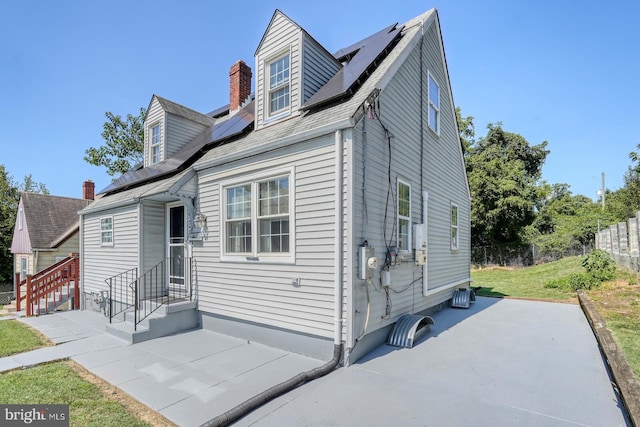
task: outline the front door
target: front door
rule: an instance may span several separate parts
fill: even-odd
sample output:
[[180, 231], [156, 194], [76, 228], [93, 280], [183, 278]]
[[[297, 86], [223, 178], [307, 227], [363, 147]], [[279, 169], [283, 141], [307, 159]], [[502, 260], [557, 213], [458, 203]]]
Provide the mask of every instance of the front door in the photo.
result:
[[167, 243], [167, 248], [169, 288], [169, 292], [184, 292], [186, 280], [185, 261], [186, 243], [185, 238], [186, 232], [185, 209], [183, 205], [174, 204], [168, 206], [167, 213], [168, 234]]

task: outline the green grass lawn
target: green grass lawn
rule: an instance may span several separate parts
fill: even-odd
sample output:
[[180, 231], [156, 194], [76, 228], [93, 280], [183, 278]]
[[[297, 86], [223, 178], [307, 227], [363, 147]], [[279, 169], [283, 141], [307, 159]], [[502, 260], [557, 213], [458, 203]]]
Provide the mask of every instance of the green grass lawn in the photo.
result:
[[481, 288], [476, 293], [481, 296], [508, 297], [550, 300], [554, 300], [566, 302], [577, 302], [576, 292], [557, 288], [545, 288], [544, 285], [551, 280], [574, 273], [585, 271], [581, 265], [582, 257], [569, 257], [554, 262], [520, 269], [496, 267], [491, 267], [483, 269], [472, 270], [471, 275], [473, 281], [472, 286]]
[[48, 345], [46, 339], [26, 325], [16, 320], [4, 320], [0, 322], [0, 357], [5, 357], [14, 354], [24, 352]]
[[60, 361], [23, 370], [12, 371], [0, 375], [0, 404], [69, 404], [71, 426], [95, 427], [147, 426], [149, 425], [130, 414], [121, 403], [107, 398], [97, 386], [85, 380], [70, 366], [69, 362]]
[[633, 281], [628, 280], [628, 273], [621, 273], [616, 280], [603, 283], [599, 288], [586, 292], [605, 321], [615, 340], [622, 350], [636, 377], [640, 379], [640, 286]]

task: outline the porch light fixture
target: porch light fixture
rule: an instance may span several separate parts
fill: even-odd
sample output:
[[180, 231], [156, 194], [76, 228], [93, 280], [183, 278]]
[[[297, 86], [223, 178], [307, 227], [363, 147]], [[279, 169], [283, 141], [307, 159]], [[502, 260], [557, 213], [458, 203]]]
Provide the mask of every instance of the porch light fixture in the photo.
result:
[[194, 219], [194, 227], [200, 230], [204, 229], [207, 223], [207, 218], [204, 214], [200, 212], [196, 212]]

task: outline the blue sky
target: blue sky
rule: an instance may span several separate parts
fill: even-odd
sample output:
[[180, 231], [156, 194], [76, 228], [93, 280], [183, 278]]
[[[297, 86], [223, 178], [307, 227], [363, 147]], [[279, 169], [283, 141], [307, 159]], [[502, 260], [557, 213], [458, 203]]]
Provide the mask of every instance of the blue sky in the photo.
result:
[[160, 1], [72, 1], [25, 0], [4, 3], [0, 17], [0, 161], [17, 182], [30, 173], [55, 195], [81, 197], [81, 182], [91, 178], [99, 191], [111, 182], [104, 168], [89, 165], [82, 159], [87, 148], [104, 144], [101, 135], [106, 111], [125, 116], [147, 106], [154, 93], [204, 113], [228, 103], [228, 70], [240, 58], [253, 67], [253, 54], [276, 7], [284, 12], [330, 51], [345, 47], [395, 22], [401, 23], [435, 6], [439, 11], [455, 104], [462, 108], [463, 115], [474, 115], [478, 135], [486, 134], [486, 124], [501, 121], [505, 130], [522, 134], [531, 145], [548, 140], [550, 151], [542, 175], [550, 183], [569, 183], [572, 192], [595, 198], [605, 172], [607, 189], [621, 188], [623, 174], [631, 163], [627, 155], [640, 144], [635, 126], [640, 117], [640, 24], [640, 2], [633, 0], [611, 2], [468, 0], [433, 1], [334, 1], [310, 2], [284, 0], [278, 2]]

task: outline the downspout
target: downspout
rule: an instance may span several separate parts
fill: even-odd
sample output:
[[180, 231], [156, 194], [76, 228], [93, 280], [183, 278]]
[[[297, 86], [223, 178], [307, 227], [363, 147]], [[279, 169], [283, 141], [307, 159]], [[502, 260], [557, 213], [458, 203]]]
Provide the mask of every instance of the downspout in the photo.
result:
[[32, 275], [38, 272], [39, 271], [38, 267], [39, 255], [39, 250], [35, 249], [37, 250], [34, 250], [35, 254], [34, 259], [34, 263]]
[[84, 227], [83, 225], [84, 221], [84, 216], [79, 212], [79, 260], [78, 258], [79, 268], [80, 272], [79, 273], [76, 286], [79, 290], [77, 295], [81, 296], [80, 297], [80, 301], [74, 304], [79, 304], [80, 310], [85, 310], [85, 298], [83, 298], [84, 292]]
[[296, 388], [305, 383], [321, 377], [333, 371], [338, 365], [342, 356], [343, 292], [342, 278], [343, 272], [342, 260], [343, 244], [342, 234], [343, 164], [343, 154], [342, 131], [338, 129], [335, 133], [335, 142], [334, 146], [335, 152], [335, 223], [336, 231], [335, 252], [335, 275], [334, 294], [335, 298], [334, 305], [335, 314], [334, 343], [334, 351], [333, 358], [324, 365], [298, 374], [291, 378], [264, 391], [209, 421], [202, 424], [201, 427], [225, 426], [241, 418], [266, 403]]

